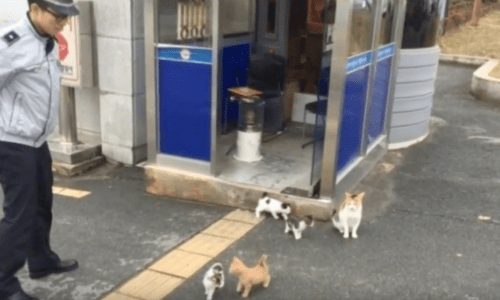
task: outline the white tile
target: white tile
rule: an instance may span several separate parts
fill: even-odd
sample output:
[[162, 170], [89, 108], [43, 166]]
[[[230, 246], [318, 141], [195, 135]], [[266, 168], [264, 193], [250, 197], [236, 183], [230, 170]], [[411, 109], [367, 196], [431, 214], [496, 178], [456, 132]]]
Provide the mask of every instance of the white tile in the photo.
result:
[[132, 165], [134, 164], [133, 153], [132, 149], [127, 147], [123, 147], [116, 145], [103, 142], [102, 145], [102, 153], [106, 158], [111, 160], [112, 161], [119, 162], [128, 165]]
[[134, 84], [134, 94], [145, 94], [145, 57], [144, 40], [134, 40], [133, 44], [134, 48], [133, 63], [134, 68], [133, 72]]
[[103, 143], [112, 144], [132, 148], [134, 140], [133, 135], [133, 100], [132, 96], [117, 95], [117, 94], [108, 93], [106, 94], [101, 94], [100, 99], [101, 130], [101, 134]]
[[111, 92], [126, 95], [132, 95], [133, 91], [132, 72], [132, 42], [129, 40], [124, 40], [112, 38], [97, 37], [99, 78], [99, 84], [101, 91]]
[[77, 121], [77, 128], [82, 129], [88, 131], [99, 133], [101, 132], [100, 111], [100, 101], [99, 90], [96, 88], [88, 89], [90, 88], [75, 88], [75, 102]]
[[137, 146], [143, 145], [147, 143], [147, 134], [146, 111], [146, 105], [145, 94], [143, 94], [134, 96], [135, 107], [134, 118], [134, 130], [135, 134], [134, 141], [134, 145]]
[[91, 88], [96, 86], [96, 80], [95, 75], [94, 68], [98, 64], [94, 64], [93, 40], [91, 35], [81, 35], [80, 38], [81, 45], [80, 47], [81, 51], [80, 55], [81, 67], [81, 87]]
[[98, 36], [121, 38], [122, 39], [132, 39], [131, 10], [131, 0], [94, 0], [94, 7], [95, 29]]
[[103, 141], [102, 146], [102, 152], [105, 157], [113, 161], [120, 162], [127, 165], [134, 165], [140, 162], [145, 160], [147, 157], [147, 149], [146, 145], [141, 146], [136, 148], [122, 147], [122, 146], [105, 143]]
[[133, 29], [132, 27], [133, 33], [133, 39], [139, 39], [144, 38], [144, 0], [132, 0], [132, 11]]
[[91, 2], [78, 2], [76, 3], [79, 9], [80, 13], [78, 17], [79, 23], [79, 28], [80, 34], [85, 34], [90, 35], [92, 30], [92, 7], [93, 3]]

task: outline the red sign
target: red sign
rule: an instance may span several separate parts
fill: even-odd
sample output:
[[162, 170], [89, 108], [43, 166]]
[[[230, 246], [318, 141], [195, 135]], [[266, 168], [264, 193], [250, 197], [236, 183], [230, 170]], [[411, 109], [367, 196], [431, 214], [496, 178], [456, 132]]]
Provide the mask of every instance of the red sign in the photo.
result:
[[57, 38], [59, 42], [58, 47], [58, 55], [60, 60], [63, 61], [65, 60], [69, 52], [68, 43], [67, 41], [61, 33], [58, 33]]

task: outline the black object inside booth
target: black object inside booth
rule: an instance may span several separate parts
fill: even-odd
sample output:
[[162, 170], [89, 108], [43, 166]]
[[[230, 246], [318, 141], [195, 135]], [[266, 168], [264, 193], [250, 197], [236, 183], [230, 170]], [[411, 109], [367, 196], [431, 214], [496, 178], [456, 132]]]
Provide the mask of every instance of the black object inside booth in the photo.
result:
[[287, 61], [283, 56], [267, 53], [265, 54], [256, 54], [251, 56], [248, 71], [248, 85], [263, 92], [262, 97], [265, 103], [264, 114], [264, 119], [263, 132], [276, 132], [284, 130], [284, 100], [283, 96], [285, 77], [285, 73], [287, 65]]

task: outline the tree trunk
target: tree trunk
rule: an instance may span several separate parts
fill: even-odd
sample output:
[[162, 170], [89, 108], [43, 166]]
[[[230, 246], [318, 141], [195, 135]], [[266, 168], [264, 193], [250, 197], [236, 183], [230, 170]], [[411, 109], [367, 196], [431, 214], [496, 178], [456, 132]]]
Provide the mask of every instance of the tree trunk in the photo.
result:
[[482, 0], [475, 0], [474, 3], [473, 9], [471, 23], [470, 21], [470, 26], [477, 27], [482, 10]]

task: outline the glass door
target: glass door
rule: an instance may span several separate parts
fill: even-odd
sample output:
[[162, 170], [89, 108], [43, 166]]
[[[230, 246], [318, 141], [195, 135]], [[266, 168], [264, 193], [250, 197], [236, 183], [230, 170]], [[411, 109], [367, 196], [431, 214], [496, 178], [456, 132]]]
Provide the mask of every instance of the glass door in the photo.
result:
[[382, 2], [382, 9], [380, 12], [382, 16], [381, 26], [378, 41], [378, 45], [376, 61], [376, 71], [373, 85], [373, 89], [371, 99], [371, 106], [369, 109], [369, 118], [367, 139], [368, 151], [370, 151], [384, 132], [385, 119], [391, 79], [391, 73], [395, 52], [395, 35], [393, 35], [393, 25], [395, 21], [394, 15], [394, 5], [393, 0], [387, 0]]

